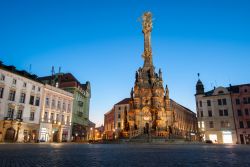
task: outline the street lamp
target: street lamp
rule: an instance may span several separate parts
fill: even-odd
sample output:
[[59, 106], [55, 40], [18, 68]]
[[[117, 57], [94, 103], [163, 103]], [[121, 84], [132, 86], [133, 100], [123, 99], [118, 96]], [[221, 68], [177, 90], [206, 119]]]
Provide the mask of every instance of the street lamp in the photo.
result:
[[91, 126], [90, 131], [90, 139], [93, 140], [93, 128]]
[[116, 137], [116, 129], [113, 129], [113, 139], [117, 138]]

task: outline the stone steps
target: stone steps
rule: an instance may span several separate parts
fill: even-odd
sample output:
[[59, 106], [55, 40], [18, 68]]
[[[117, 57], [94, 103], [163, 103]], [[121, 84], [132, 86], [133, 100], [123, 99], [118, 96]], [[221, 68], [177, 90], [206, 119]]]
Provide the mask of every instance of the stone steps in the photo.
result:
[[170, 139], [167, 137], [154, 136], [150, 136], [147, 134], [144, 134], [140, 135], [131, 139], [124, 140], [126, 141], [124, 142], [135, 143], [185, 143], [186, 141], [186, 140], [178, 136], [171, 136], [171, 139]]

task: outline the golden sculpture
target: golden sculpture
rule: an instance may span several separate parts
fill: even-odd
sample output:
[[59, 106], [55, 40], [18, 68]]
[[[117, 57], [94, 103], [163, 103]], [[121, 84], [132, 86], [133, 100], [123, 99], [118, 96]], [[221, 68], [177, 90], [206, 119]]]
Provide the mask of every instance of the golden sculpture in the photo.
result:
[[150, 12], [146, 12], [142, 17], [142, 22], [143, 20], [142, 24], [143, 30], [142, 32], [144, 33], [144, 52], [142, 56], [144, 58], [145, 62], [144, 66], [151, 66], [152, 64], [152, 56], [151, 39], [152, 23], [152, 14]]

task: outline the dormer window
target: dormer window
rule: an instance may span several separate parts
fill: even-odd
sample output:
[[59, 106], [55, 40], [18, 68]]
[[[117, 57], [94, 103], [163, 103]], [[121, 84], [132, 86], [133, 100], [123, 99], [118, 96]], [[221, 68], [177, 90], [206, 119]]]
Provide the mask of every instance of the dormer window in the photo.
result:
[[218, 94], [224, 94], [224, 91], [219, 91]]

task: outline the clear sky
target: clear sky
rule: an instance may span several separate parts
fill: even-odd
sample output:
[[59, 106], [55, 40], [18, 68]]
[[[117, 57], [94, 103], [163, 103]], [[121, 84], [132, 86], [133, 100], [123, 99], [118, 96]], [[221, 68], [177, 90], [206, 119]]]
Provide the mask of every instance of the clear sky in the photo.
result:
[[138, 19], [145, 11], [152, 11], [154, 20], [154, 28], [152, 34], [153, 59], [156, 68], [162, 68], [164, 84], [168, 84], [171, 98], [185, 106], [195, 111], [195, 85], [197, 81], [197, 72], [201, 73], [201, 78], [207, 91], [215, 86], [234, 84], [250, 83], [250, 0], [190, 0], [176, 1], [158, 0], [71, 0], [66, 1], [46, 0], [0, 0], [0, 58], [6, 65], [15, 65], [19, 69], [28, 70], [32, 63], [32, 72], [40, 76], [49, 75], [53, 65], [57, 68], [61, 66], [63, 72], [71, 72], [82, 82], [90, 80], [92, 88], [92, 93], [90, 113], [90, 119], [99, 125], [103, 123], [103, 114], [111, 109], [113, 104], [130, 95], [130, 91], [134, 84], [135, 72], [143, 63], [141, 56], [143, 51], [143, 37], [141, 25]]

